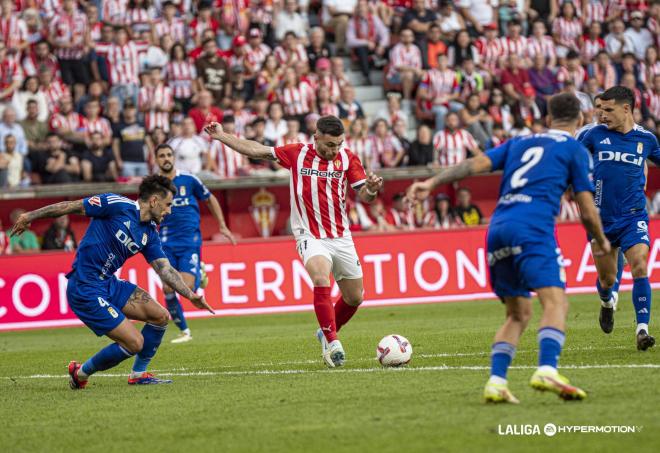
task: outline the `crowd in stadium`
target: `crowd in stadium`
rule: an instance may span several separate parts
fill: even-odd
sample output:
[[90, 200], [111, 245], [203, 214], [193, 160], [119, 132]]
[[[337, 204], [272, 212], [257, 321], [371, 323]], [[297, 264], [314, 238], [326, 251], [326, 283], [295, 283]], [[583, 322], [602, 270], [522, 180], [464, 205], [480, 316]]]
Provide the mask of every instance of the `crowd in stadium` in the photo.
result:
[[[660, 2], [649, 0], [324, 0], [177, 0], [1, 0], [0, 23], [0, 188], [75, 182], [125, 181], [154, 172], [153, 148], [168, 141], [175, 150], [178, 168], [207, 178], [225, 179], [249, 175], [274, 175], [282, 171], [276, 163], [251, 162], [216, 141], [210, 141], [202, 129], [210, 121], [219, 121], [227, 131], [271, 146], [310, 140], [319, 116], [334, 114], [345, 122], [348, 147], [358, 154], [367, 170], [417, 165], [450, 166], [512, 137], [544, 130], [548, 97], [567, 90], [580, 98], [586, 121], [594, 120], [593, 97], [617, 83], [633, 89], [636, 96], [635, 121], [659, 135], [660, 131]], [[383, 70], [383, 110], [367, 117], [355, 96]], [[350, 82], [347, 72], [354, 70], [364, 77], [358, 87]]]

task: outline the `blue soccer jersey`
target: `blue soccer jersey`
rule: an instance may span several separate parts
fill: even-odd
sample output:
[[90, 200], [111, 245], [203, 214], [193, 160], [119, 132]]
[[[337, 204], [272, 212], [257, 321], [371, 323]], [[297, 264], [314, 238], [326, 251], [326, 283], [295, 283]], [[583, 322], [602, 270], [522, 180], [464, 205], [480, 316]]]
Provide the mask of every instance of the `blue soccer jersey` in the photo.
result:
[[644, 165], [646, 158], [660, 166], [660, 149], [656, 137], [650, 132], [638, 125], [634, 125], [633, 129], [625, 134], [610, 130], [603, 124], [590, 129], [582, 136], [581, 141], [593, 156], [594, 166], [595, 201], [600, 210], [601, 218], [605, 224], [614, 222], [623, 217], [629, 217], [645, 214], [646, 202], [644, 191], [646, 180], [644, 173]]
[[588, 131], [589, 131], [600, 124], [596, 122], [592, 122], [594, 123], [589, 123], [585, 125], [576, 132], [575, 136], [576, 140], [581, 141]]
[[173, 200], [172, 211], [170, 215], [166, 216], [161, 224], [160, 231], [161, 240], [165, 248], [200, 248], [202, 241], [200, 227], [200, 212], [198, 200], [206, 200], [212, 195], [205, 185], [194, 175], [177, 171], [173, 182], [177, 189], [177, 193]]

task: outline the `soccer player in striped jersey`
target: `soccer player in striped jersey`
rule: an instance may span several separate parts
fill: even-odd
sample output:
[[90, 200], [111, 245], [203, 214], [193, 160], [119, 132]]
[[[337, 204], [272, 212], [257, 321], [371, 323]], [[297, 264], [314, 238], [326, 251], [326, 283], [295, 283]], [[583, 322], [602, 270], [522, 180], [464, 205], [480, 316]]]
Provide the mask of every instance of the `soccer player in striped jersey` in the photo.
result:
[[[141, 253], [154, 269], [163, 282], [188, 299], [197, 307], [213, 311], [202, 296], [198, 296], [187, 286], [179, 273], [171, 266], [162, 249], [157, 227], [171, 211], [173, 196], [177, 190], [168, 178], [158, 175], [145, 177], [139, 187], [139, 200], [131, 200], [115, 194], [107, 193], [78, 200], [56, 203], [21, 215], [11, 230], [11, 235], [21, 234], [34, 220], [70, 214], [87, 215], [92, 220], [77, 250], [72, 269], [67, 275], [67, 299], [73, 313], [98, 336], [106, 336], [114, 341], [82, 364], [72, 361], [68, 367], [71, 389], [85, 388], [91, 375], [114, 367], [132, 356], [137, 355], [128, 383], [132, 385], [164, 384], [172, 381], [159, 379], [146, 371], [162, 340], [169, 318], [167, 311], [146, 292], [132, 283], [116, 278], [115, 273], [132, 256]], [[146, 322], [140, 333], [129, 320]]]
[[[203, 271], [201, 259], [201, 248], [202, 240], [200, 228], [200, 214], [198, 200], [204, 201], [220, 227], [219, 232], [235, 245], [235, 239], [225, 223], [224, 217], [218, 200], [196, 176], [176, 170], [174, 166], [174, 150], [167, 144], [160, 144], [155, 151], [155, 157], [159, 170], [159, 174], [171, 180], [176, 189], [172, 204], [172, 212], [162, 221], [159, 234], [164, 251], [170, 263], [180, 274], [186, 285], [194, 292], [198, 289]], [[167, 308], [174, 322], [181, 331], [180, 335], [170, 342], [174, 343], [183, 343], [192, 340], [191, 332], [188, 327], [182, 307], [175, 291], [169, 285], [163, 285]]]
[[[291, 218], [291, 227], [296, 240], [297, 250], [314, 285], [314, 308], [320, 327], [317, 331], [317, 337], [321, 343], [323, 359], [328, 367], [342, 366], [345, 361], [345, 353], [337, 334], [338, 330], [348, 322], [358, 309], [363, 297], [363, 284], [361, 267], [351, 235], [346, 207], [346, 186], [350, 185], [356, 192], [361, 202], [372, 203], [383, 184], [383, 179], [373, 174], [367, 175], [357, 155], [344, 147], [344, 128], [341, 120], [333, 116], [325, 116], [318, 120], [313, 142], [309, 144], [300, 143], [272, 148], [253, 141], [240, 139], [224, 132], [220, 123], [211, 123], [204, 129], [212, 139], [220, 141], [237, 152], [250, 158], [277, 161], [281, 166], [290, 170]], [[332, 307], [330, 271], [334, 276], [342, 296]]]

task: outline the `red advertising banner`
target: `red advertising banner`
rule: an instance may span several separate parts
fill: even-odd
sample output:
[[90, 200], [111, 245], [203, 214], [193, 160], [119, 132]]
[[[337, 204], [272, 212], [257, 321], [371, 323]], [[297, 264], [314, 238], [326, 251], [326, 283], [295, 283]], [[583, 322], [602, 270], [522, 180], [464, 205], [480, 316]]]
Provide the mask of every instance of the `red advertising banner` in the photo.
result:
[[[366, 306], [469, 300], [494, 297], [490, 290], [485, 249], [485, 227], [444, 231], [430, 231], [390, 234], [356, 235], [355, 241], [364, 274]], [[209, 279], [209, 285], [205, 290], [207, 299], [217, 312], [216, 316], [312, 310], [312, 284], [296, 252], [292, 238], [274, 238], [269, 240], [249, 241], [237, 245], [213, 244], [205, 245], [202, 253]], [[67, 273], [74, 257], [70, 253], [44, 254], [0, 257], [0, 330], [52, 327], [81, 324], [69, 308], [66, 299]], [[559, 225], [557, 234], [565, 261], [569, 293], [593, 292], [596, 273], [584, 231], [579, 224]], [[128, 261], [118, 273], [118, 277], [138, 284], [159, 301], [163, 302], [162, 285], [158, 277], [141, 256]], [[649, 256], [649, 275], [653, 288], [660, 288], [660, 239], [654, 239]], [[195, 310], [186, 300], [184, 305], [189, 317], [211, 316], [208, 312]], [[652, 239], [660, 237], [660, 219], [649, 224]], [[631, 275], [624, 272], [622, 290], [631, 288]], [[336, 284], [332, 294], [338, 295]]]

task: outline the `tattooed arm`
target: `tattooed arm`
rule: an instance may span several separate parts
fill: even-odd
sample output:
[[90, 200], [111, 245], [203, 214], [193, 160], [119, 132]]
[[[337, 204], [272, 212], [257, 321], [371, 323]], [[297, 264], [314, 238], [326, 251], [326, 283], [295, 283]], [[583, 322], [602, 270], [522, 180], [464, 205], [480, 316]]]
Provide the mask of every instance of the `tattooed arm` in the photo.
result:
[[52, 204], [39, 209], [21, 214], [12, 228], [10, 232], [10, 236], [15, 236], [21, 234], [28, 229], [32, 221], [43, 218], [49, 218], [58, 217], [65, 214], [74, 214], [85, 215], [82, 198], [81, 200], [59, 202], [59, 203]]
[[172, 267], [167, 258], [159, 258], [149, 263], [165, 284], [172, 288], [178, 293], [191, 301], [195, 307], [206, 309], [212, 313], [214, 313], [213, 309], [208, 305], [204, 297], [196, 294], [185, 284], [178, 271], [177, 271]]

